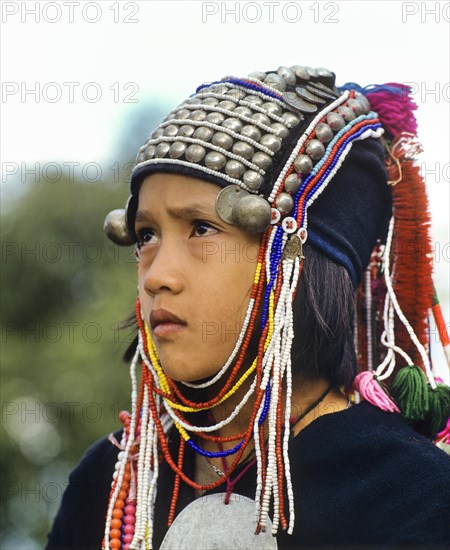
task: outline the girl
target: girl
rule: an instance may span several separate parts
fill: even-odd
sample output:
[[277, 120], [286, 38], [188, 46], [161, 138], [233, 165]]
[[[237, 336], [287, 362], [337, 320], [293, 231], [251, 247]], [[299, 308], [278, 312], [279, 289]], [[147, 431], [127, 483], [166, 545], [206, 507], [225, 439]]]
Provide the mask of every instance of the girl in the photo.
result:
[[[423, 182], [413, 162], [416, 125], [405, 87], [394, 84], [363, 89], [355, 84], [336, 87], [332, 71], [295, 65], [205, 84], [169, 114], [140, 150], [131, 180], [131, 195], [125, 210], [112, 212], [104, 223], [107, 234], [119, 245], [135, 244], [138, 266], [137, 339], [131, 351], [132, 411], [119, 414], [124, 429], [92, 446], [72, 475], [46, 548], [258, 549], [422, 546], [443, 547], [450, 542], [450, 458], [431, 442], [448, 438], [449, 388], [435, 381], [428, 356], [427, 315], [433, 304], [426, 197]], [[444, 346], [449, 341], [438, 307], [434, 310]]]

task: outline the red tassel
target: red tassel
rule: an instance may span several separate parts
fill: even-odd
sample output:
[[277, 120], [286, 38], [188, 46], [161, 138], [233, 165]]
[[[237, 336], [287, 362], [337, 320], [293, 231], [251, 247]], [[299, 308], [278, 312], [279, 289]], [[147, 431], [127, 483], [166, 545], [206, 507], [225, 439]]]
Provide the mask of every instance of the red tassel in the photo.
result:
[[[402, 310], [415, 332], [421, 343], [426, 346], [428, 342], [427, 325], [428, 312], [433, 302], [432, 261], [432, 250], [429, 232], [430, 226], [430, 218], [425, 184], [418, 167], [412, 159], [408, 158], [408, 147], [413, 143], [404, 136], [392, 146], [392, 153], [399, 162], [390, 166], [388, 171], [392, 174], [396, 167], [400, 172], [400, 181], [392, 186], [393, 208], [395, 218], [393, 270], [394, 276], [394, 289]], [[408, 333], [401, 322], [396, 320], [396, 343], [409, 354], [414, 363], [423, 366], [420, 355], [412, 343]]]

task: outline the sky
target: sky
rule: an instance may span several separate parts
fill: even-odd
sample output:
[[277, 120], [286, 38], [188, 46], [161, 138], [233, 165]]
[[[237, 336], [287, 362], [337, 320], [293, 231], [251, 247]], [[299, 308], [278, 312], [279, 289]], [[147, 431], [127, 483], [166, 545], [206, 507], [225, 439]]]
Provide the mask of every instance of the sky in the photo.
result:
[[2, 1], [1, 5], [1, 190], [3, 199], [16, 194], [27, 171], [43, 178], [57, 167], [74, 167], [88, 178], [95, 179], [97, 170], [111, 170], [118, 154], [117, 147], [127, 123], [141, 105], [174, 107], [201, 83], [218, 79], [229, 74], [243, 76], [254, 70], [276, 69], [280, 65], [326, 66], [337, 74], [337, 84], [354, 80], [362, 85], [395, 81], [409, 84], [418, 108], [419, 135], [425, 151], [419, 160], [426, 175], [433, 218], [432, 234], [435, 245], [436, 277], [441, 294], [448, 294], [450, 256], [449, 217], [449, 65], [449, 2], [349, 1], [309, 2], [265, 1], [261, 2], [125, 1]]

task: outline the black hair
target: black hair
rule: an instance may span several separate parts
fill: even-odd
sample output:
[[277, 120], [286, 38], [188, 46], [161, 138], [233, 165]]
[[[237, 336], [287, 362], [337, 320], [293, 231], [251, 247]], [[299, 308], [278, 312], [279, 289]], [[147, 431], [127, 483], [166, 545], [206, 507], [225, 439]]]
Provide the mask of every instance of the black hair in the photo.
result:
[[294, 338], [292, 350], [293, 373], [309, 379], [325, 376], [336, 387], [350, 388], [357, 371], [357, 364], [354, 340], [354, 326], [356, 311], [356, 290], [346, 269], [326, 257], [312, 246], [305, 243], [303, 250], [305, 260], [293, 306], [294, 314]]

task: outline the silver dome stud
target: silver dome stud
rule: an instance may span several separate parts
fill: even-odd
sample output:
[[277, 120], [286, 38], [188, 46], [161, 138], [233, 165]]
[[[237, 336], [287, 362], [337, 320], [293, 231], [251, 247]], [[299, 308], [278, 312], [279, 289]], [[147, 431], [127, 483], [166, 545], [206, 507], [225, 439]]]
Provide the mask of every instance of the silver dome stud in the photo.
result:
[[268, 202], [263, 197], [249, 194], [239, 199], [233, 207], [232, 210], [232, 218], [234, 223], [243, 229], [253, 234], [261, 233], [270, 226], [272, 214], [271, 208]]
[[135, 240], [128, 230], [126, 223], [126, 213], [125, 209], [117, 209], [112, 211], [106, 216], [103, 227], [105, 233], [111, 241], [120, 246], [129, 246], [135, 243]]

